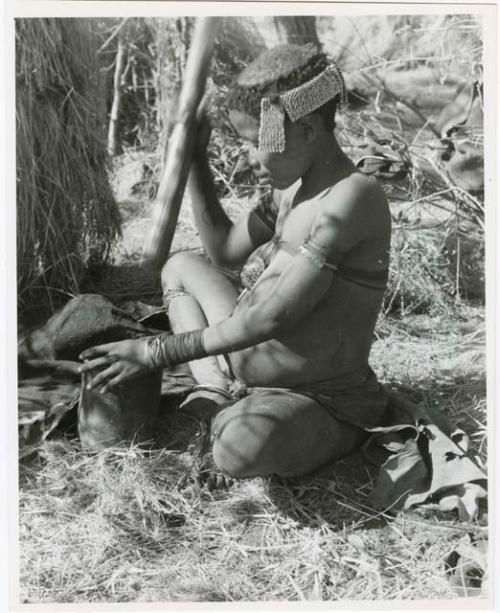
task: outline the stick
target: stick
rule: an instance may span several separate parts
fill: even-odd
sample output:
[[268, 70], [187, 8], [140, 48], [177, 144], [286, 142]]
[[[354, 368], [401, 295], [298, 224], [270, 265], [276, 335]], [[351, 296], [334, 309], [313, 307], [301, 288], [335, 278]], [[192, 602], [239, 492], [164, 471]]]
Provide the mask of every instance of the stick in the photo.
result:
[[128, 17], [122, 20], [120, 24], [116, 27], [112, 33], [96, 52], [97, 54], [101, 54], [109, 45], [115, 37], [119, 34], [123, 27], [129, 19]]
[[196, 113], [203, 96], [207, 75], [216, 37], [220, 26], [220, 18], [212, 17], [204, 17], [197, 20], [185, 72], [184, 80], [179, 99], [179, 110], [173, 131], [168, 141], [168, 149], [153, 213], [151, 229], [143, 250], [142, 263], [161, 269], [168, 256], [175, 229], [191, 163], [196, 129]]
[[108, 154], [111, 156], [115, 156], [118, 149], [118, 121], [121, 107], [122, 91], [122, 78], [125, 55], [125, 46], [121, 35], [118, 40], [118, 44], [117, 51], [113, 85], [114, 93], [108, 131]]

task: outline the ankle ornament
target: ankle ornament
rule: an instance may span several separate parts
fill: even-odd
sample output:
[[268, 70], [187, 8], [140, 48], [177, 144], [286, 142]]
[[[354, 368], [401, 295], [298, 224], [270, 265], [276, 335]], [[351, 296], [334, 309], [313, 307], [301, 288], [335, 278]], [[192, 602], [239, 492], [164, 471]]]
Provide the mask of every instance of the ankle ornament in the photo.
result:
[[233, 400], [234, 398], [230, 391], [227, 390], [216, 385], [210, 384], [198, 384], [193, 387], [192, 392], [203, 391], [211, 392], [216, 393], [224, 397], [228, 400]]
[[166, 315], [168, 316], [170, 307], [172, 301], [177, 298], [191, 295], [184, 289], [182, 288], [171, 288], [166, 291], [163, 295], [163, 301], [165, 308]]

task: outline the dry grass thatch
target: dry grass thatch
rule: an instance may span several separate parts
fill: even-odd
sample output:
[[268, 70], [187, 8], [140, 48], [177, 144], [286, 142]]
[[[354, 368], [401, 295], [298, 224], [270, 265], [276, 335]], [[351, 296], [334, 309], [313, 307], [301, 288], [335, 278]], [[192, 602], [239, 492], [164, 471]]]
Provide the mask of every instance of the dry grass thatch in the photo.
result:
[[51, 305], [59, 292], [76, 293], [84, 271], [91, 265], [99, 265], [107, 259], [110, 247], [119, 230], [119, 214], [108, 183], [101, 117], [99, 74], [95, 61], [95, 51], [90, 21], [71, 19], [18, 19], [16, 25], [16, 67], [17, 85], [16, 108], [17, 132], [17, 249], [19, 306], [22, 311], [33, 305], [43, 297], [48, 297]]

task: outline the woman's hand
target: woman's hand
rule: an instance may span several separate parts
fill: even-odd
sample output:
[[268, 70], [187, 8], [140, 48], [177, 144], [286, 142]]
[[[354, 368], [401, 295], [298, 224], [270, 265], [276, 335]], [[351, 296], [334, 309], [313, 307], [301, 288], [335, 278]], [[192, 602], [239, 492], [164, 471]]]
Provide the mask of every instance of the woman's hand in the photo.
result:
[[101, 369], [87, 384], [89, 389], [103, 384], [101, 391], [105, 393], [117, 385], [127, 380], [154, 370], [149, 357], [147, 338], [138, 338], [100, 345], [88, 349], [81, 353], [79, 357], [87, 362], [79, 368], [81, 373]]
[[198, 109], [196, 120], [195, 145], [194, 145], [193, 156], [195, 160], [205, 159], [212, 129], [209, 121], [203, 109]]
[[[206, 156], [212, 128], [206, 112], [208, 105], [208, 96], [205, 95], [198, 108], [196, 114], [193, 138], [194, 142], [193, 147], [193, 160], [205, 160]], [[167, 138], [170, 139], [177, 123], [177, 114], [179, 99], [179, 91], [173, 94], [168, 106], [168, 110], [167, 114], [168, 118], [166, 128]]]

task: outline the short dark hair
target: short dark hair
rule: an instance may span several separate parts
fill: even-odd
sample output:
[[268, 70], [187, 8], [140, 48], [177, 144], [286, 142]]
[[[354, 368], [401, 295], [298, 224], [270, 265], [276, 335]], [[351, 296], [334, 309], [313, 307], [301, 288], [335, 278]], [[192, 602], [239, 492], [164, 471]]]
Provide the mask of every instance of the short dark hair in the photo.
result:
[[[313, 44], [301, 45], [288, 44], [276, 47], [264, 52], [241, 72], [228, 91], [227, 102], [228, 109], [244, 112], [256, 119], [260, 119], [260, 106], [262, 97], [269, 97], [294, 88], [307, 82], [325, 70], [330, 63], [326, 55]], [[332, 131], [335, 126], [335, 114], [338, 100], [337, 96], [314, 111], [322, 116], [326, 130]]]

